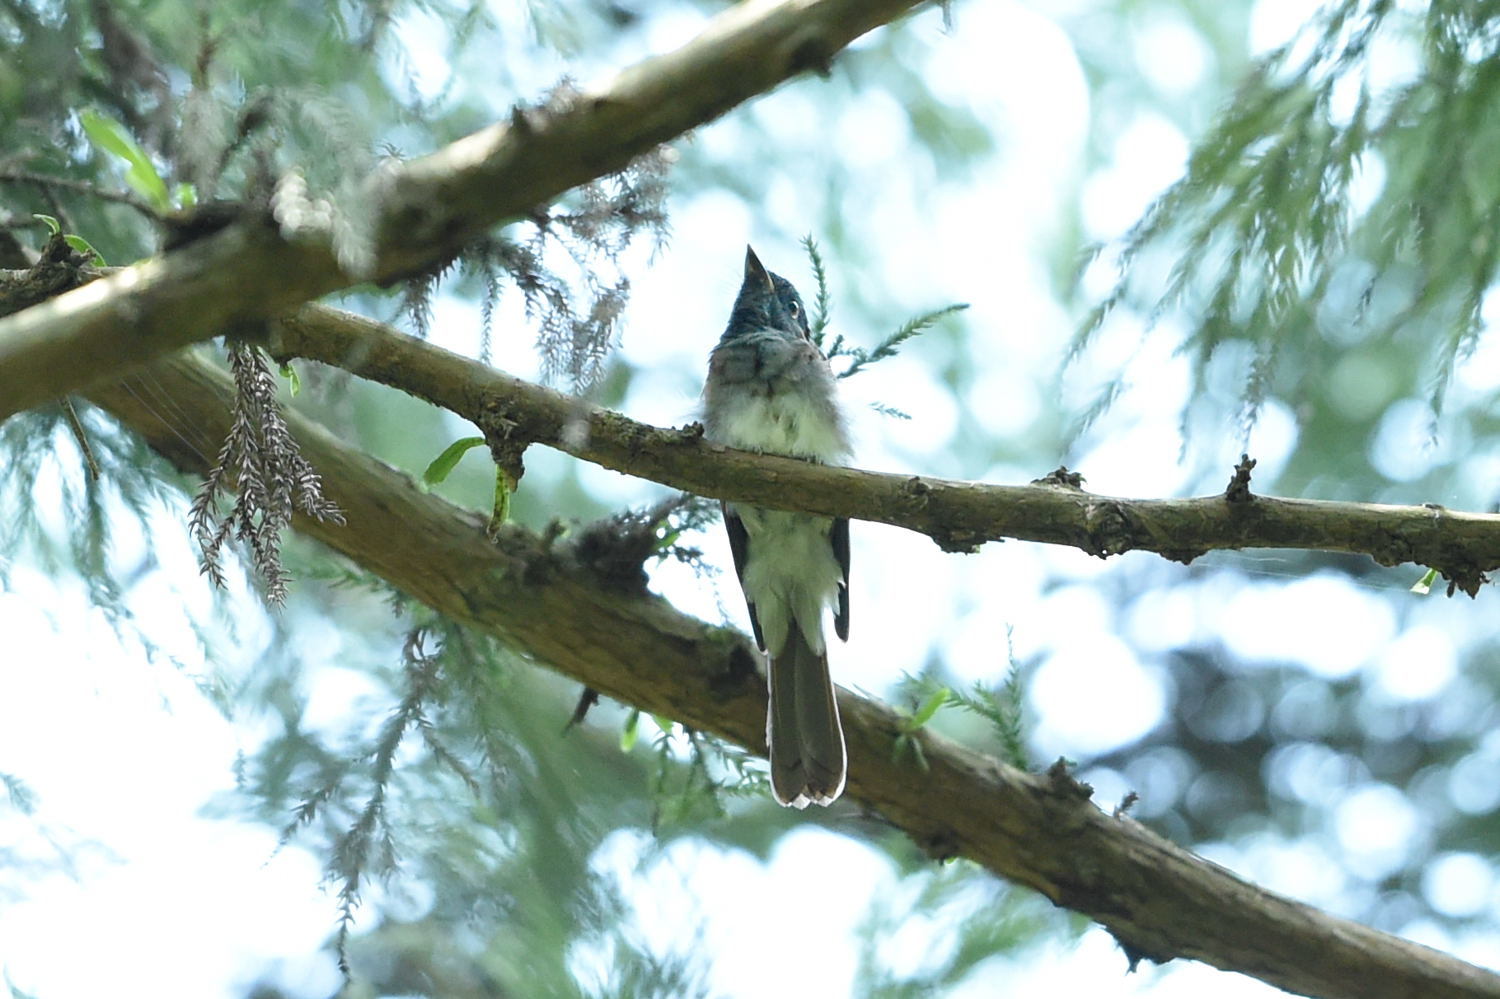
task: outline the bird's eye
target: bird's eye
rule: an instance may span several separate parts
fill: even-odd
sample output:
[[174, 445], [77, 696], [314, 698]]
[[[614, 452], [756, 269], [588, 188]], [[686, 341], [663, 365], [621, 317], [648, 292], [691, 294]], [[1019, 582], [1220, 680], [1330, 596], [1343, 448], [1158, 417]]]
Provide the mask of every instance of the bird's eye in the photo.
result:
[[795, 301], [790, 301], [788, 304], [788, 309], [791, 316], [795, 318], [799, 315], [801, 310], [799, 304]]

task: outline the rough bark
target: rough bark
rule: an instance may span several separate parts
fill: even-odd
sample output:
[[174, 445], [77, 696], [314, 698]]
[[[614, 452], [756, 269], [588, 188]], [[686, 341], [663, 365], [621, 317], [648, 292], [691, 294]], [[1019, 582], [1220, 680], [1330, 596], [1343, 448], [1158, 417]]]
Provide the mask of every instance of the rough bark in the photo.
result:
[[[852, 768], [847, 795], [902, 829], [936, 857], [964, 856], [1106, 926], [1134, 958], [1191, 957], [1302, 994], [1333, 999], [1500, 998], [1500, 977], [1439, 952], [1338, 918], [1254, 886], [1154, 834], [1134, 821], [1101, 811], [1063, 770], [1028, 775], [921, 731], [925, 769], [892, 751], [903, 720], [883, 704], [840, 690]], [[758, 752], [764, 752], [765, 687], [750, 668], [754, 651], [745, 638], [687, 617], [615, 572], [602, 575], [567, 549], [511, 527], [488, 541], [483, 518], [418, 489], [409, 477], [343, 445], [324, 429], [291, 413], [288, 422], [348, 520], [341, 526], [300, 519], [297, 527], [446, 615], [503, 637], [550, 666], [610, 696], [687, 724]], [[97, 389], [90, 396], [181, 468], [201, 477], [227, 430], [232, 389], [225, 374], [186, 353], [150, 366], [142, 376]]]

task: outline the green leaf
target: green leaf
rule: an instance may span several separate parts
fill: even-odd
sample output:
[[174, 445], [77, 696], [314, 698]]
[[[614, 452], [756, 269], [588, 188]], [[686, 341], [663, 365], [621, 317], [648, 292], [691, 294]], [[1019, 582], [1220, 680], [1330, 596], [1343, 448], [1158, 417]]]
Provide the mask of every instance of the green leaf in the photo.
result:
[[924, 727], [949, 700], [950, 696], [949, 687], [940, 687], [930, 693], [926, 699], [914, 713], [902, 722], [902, 731], [908, 733], [913, 733]]
[[654, 552], [660, 555], [665, 556], [674, 545], [679, 541], [683, 534], [682, 529], [672, 529], [667, 531], [658, 538], [653, 547]]
[[461, 438], [449, 445], [425, 470], [422, 477], [423, 486], [430, 487], [445, 481], [464, 454], [470, 449], [485, 444], [485, 439], [480, 436]]
[[1432, 586], [1437, 579], [1438, 575], [1438, 571], [1434, 569], [1428, 569], [1422, 578], [1410, 588], [1410, 592], [1421, 595], [1426, 595], [1430, 593]]
[[508, 522], [511, 509], [511, 500], [518, 484], [501, 466], [497, 465], [494, 495], [491, 518], [487, 526], [487, 533], [492, 539], [496, 537], [501, 527]]
[[80, 114], [82, 126], [90, 141], [99, 149], [129, 164], [125, 177], [126, 183], [160, 213], [171, 211], [171, 202], [166, 185], [146, 151], [133, 139], [122, 124], [96, 111], [88, 110]]
[[[97, 266], [106, 266], [105, 261], [101, 254], [83, 237], [73, 234], [67, 234], [62, 236], [67, 244], [76, 251], [90, 256], [91, 262]], [[33, 217], [45, 224], [49, 230], [51, 235], [61, 235], [61, 225], [54, 216], [34, 212]]]
[[280, 375], [289, 381], [290, 394], [295, 397], [300, 393], [301, 387], [300, 377], [295, 369], [288, 363], [284, 363], [280, 365], [279, 371]]
[[620, 737], [620, 747], [622, 751], [627, 753], [631, 751], [638, 740], [641, 713], [638, 709], [632, 711], [627, 718]]
[[84, 254], [90, 257], [90, 262], [97, 266], [106, 266], [106, 262], [102, 256], [84, 237], [73, 234], [63, 236], [66, 243], [76, 251]]

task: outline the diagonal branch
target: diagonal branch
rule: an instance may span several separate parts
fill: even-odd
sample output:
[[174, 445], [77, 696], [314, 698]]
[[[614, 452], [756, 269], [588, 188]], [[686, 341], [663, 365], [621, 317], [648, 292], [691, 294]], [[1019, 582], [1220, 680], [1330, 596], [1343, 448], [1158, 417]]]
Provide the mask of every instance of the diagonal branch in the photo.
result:
[[371, 223], [351, 228], [373, 234], [373, 244], [336, 253], [329, 226], [311, 206], [281, 212], [279, 221], [249, 216], [214, 233], [0, 321], [0, 419], [94, 384], [182, 346], [270, 318], [336, 289], [369, 280], [388, 282], [439, 265], [497, 223], [522, 217], [571, 188], [624, 167], [634, 158], [807, 70], [826, 71], [837, 54], [857, 37], [919, 5], [924, 0], [787, 0], [779, 4], [742, 3], [720, 14], [683, 48], [636, 64], [600, 90], [585, 93], [561, 112], [516, 111], [508, 123], [492, 125], [423, 158], [374, 174], [365, 185]]
[[[1060, 767], [1045, 775], [1025, 774], [929, 733], [919, 732], [926, 770], [892, 750], [904, 721], [885, 706], [841, 689], [839, 697], [852, 763], [847, 797], [882, 815], [936, 857], [962, 856], [1102, 923], [1134, 957], [1190, 957], [1306, 995], [1343, 999], [1392, 999], [1424, 996], [1500, 998], [1500, 977], [1420, 945], [1330, 915], [1254, 886], [1126, 819], [1102, 812]], [[763, 753], [765, 688], [748, 666], [754, 653], [747, 641], [679, 613], [644, 589], [601, 578], [565, 548], [508, 527], [491, 543], [483, 518], [417, 489], [409, 477], [347, 447], [320, 426], [292, 413], [287, 421], [347, 518], [344, 527], [299, 517], [295, 525], [445, 615], [500, 636], [560, 671], [612, 697]], [[232, 388], [225, 374], [186, 354], [154, 364], [140, 377], [95, 389], [90, 396], [181, 468], [199, 476], [228, 429]], [[172, 398], [170, 418], [150, 400]]]
[[1472, 596], [1490, 572], [1500, 566], [1500, 515], [1454, 512], [1435, 506], [1412, 507], [1254, 496], [1239, 478], [1225, 494], [1185, 499], [1145, 500], [1100, 496], [1066, 484], [997, 485], [826, 467], [774, 456], [750, 454], [707, 443], [693, 430], [661, 430], [510, 376], [367, 319], [326, 307], [308, 306], [274, 326], [269, 342], [274, 356], [316, 359], [405, 391], [472, 420], [491, 436], [492, 443], [512, 452], [538, 442], [606, 467], [710, 497], [886, 523], [927, 534], [946, 550], [968, 550], [986, 541], [1010, 538], [1071, 546], [1102, 557], [1142, 549], [1186, 563], [1209, 550], [1254, 547], [1364, 553], [1386, 566], [1412, 561], [1438, 570]]

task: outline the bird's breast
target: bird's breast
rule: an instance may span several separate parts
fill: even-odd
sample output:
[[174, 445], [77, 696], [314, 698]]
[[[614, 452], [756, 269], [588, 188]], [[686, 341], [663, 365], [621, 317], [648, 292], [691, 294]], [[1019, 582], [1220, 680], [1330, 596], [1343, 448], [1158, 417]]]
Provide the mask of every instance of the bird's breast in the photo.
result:
[[836, 461], [844, 450], [842, 431], [830, 407], [795, 391], [769, 392], [746, 392], [737, 393], [723, 406], [715, 439], [736, 448], [797, 456], [825, 461]]
[[705, 426], [710, 439], [739, 448], [834, 462], [841, 460], [849, 450], [836, 398], [834, 380], [826, 361], [812, 342], [766, 331], [722, 344], [713, 354], [705, 394]]

